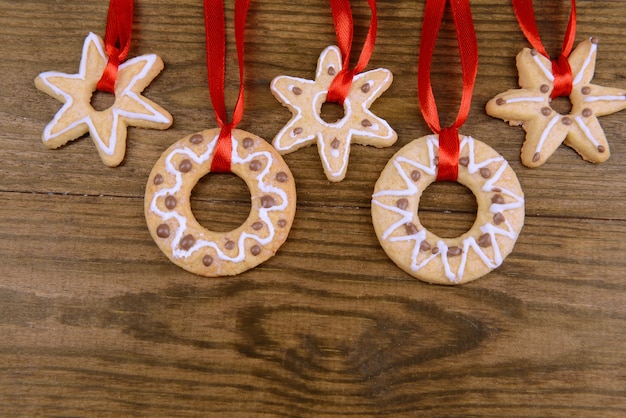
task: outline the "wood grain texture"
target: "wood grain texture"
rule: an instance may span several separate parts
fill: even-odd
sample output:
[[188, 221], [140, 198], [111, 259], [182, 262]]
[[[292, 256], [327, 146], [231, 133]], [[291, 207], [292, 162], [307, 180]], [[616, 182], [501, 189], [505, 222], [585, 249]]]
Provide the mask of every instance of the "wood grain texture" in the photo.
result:
[[[125, 162], [117, 169], [105, 168], [88, 136], [51, 152], [41, 145], [41, 132], [61, 104], [34, 88], [33, 79], [42, 71], [76, 72], [84, 37], [90, 32], [104, 34], [107, 1], [0, 0], [0, 371], [0, 415], [7, 416], [594, 416], [626, 415], [626, 112], [599, 118], [610, 142], [612, 157], [600, 166], [587, 163], [563, 145], [542, 168], [530, 170], [518, 162], [524, 131], [485, 115], [484, 104], [497, 93], [517, 86], [515, 56], [526, 44], [507, 1], [472, 0], [480, 53], [479, 71], [470, 116], [462, 131], [488, 143], [510, 161], [526, 193], [526, 224], [513, 252], [499, 269], [466, 286], [451, 288], [424, 284], [405, 274], [390, 261], [379, 245], [370, 220], [370, 199], [374, 184], [386, 162], [401, 146], [429, 132], [417, 106], [417, 56], [424, 2], [379, 0], [379, 34], [369, 68], [384, 67], [394, 72], [394, 84], [371, 108], [398, 131], [399, 141], [387, 150], [353, 145], [347, 177], [341, 184], [327, 183], [315, 146], [284, 156], [297, 181], [298, 205], [292, 233], [277, 255], [257, 268], [233, 278], [209, 279], [192, 276], [169, 262], [152, 241], [143, 217], [143, 196], [148, 175], [161, 153], [178, 138], [215, 126], [206, 80], [202, 1], [137, 0], [130, 57], [154, 52], [164, 59], [166, 70], [145, 90], [145, 95], [173, 113], [175, 123], [167, 132], [130, 128]], [[270, 141], [290, 115], [272, 96], [268, 87], [273, 77], [285, 74], [311, 79], [320, 50], [336, 41], [327, 0], [265, 0], [252, 2], [246, 34], [246, 108], [241, 127]], [[626, 87], [625, 1], [580, 1], [578, 5], [578, 41], [594, 34], [600, 41], [595, 84]], [[205, 178], [192, 194], [195, 214], [208, 225], [237, 226], [249, 209], [249, 194], [237, 178]], [[441, 184], [430, 190], [419, 211], [432, 228], [456, 236], [473, 220], [475, 202], [464, 188]], [[460, 96], [460, 71], [453, 26], [448, 18], [437, 43], [432, 77], [443, 123], [453, 120]], [[559, 51], [569, 5], [566, 1], [536, 3], [539, 28], [548, 51]], [[238, 91], [232, 28], [232, 1], [228, 1], [227, 99], [231, 109]], [[369, 15], [366, 2], [353, 2], [357, 51], [365, 36]]]

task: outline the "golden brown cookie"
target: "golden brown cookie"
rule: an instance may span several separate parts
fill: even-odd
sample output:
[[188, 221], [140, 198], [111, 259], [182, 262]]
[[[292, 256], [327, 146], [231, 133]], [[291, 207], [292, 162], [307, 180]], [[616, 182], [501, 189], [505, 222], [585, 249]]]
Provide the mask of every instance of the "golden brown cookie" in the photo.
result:
[[626, 89], [618, 89], [591, 84], [595, 69], [597, 42], [594, 37], [579, 44], [568, 59], [573, 75], [573, 87], [569, 97], [572, 107], [570, 113], [566, 115], [560, 114], [552, 108], [550, 96], [554, 86], [551, 61], [533, 49], [524, 48], [517, 56], [520, 89], [509, 90], [496, 96], [487, 103], [486, 110], [489, 115], [508, 121], [512, 126], [521, 125], [526, 132], [526, 138], [521, 151], [521, 160], [527, 167], [536, 167], [544, 164], [562, 142], [576, 150], [585, 160], [597, 163], [605, 161], [610, 155], [608, 143], [597, 117], [617, 112], [626, 108]]
[[192, 213], [190, 203], [191, 193], [198, 180], [209, 173], [220, 129], [210, 129], [181, 139], [165, 151], [152, 170], [147, 184], [145, 198], [145, 214], [149, 230], [154, 240], [171, 261], [190, 272], [208, 277], [235, 275], [258, 265], [273, 256], [286, 239], [294, 219], [296, 204], [296, 192], [294, 180], [289, 169], [279, 154], [264, 140], [250, 133], [236, 129], [232, 131], [232, 172], [243, 179], [249, 188], [251, 196], [251, 211], [246, 221], [236, 229], [224, 233], [211, 231], [200, 225]]
[[421, 193], [436, 180], [438, 153], [438, 135], [430, 135], [411, 142], [398, 151], [387, 164], [375, 186], [372, 202], [372, 219], [377, 236], [387, 255], [401, 268], [409, 274], [426, 282], [451, 285], [464, 283], [477, 279], [500, 265], [513, 248], [524, 222], [524, 196], [515, 174], [505, 159], [487, 145], [470, 137], [459, 135], [460, 147], [458, 182], [469, 188], [475, 195], [478, 207], [476, 220], [470, 230], [456, 238], [442, 238], [429, 231], [421, 224], [418, 214]]
[[37, 88], [64, 103], [51, 122], [45, 127], [42, 138], [44, 145], [49, 148], [57, 148], [89, 132], [97, 148], [103, 162], [108, 166], [118, 166], [125, 156], [127, 130], [127, 126], [158, 129], [167, 129], [172, 123], [172, 115], [140, 94], [163, 69], [163, 62], [159, 57], [153, 54], [139, 56], [120, 64], [115, 87], [115, 100], [112, 106], [102, 111], [95, 110], [91, 104], [92, 95], [108, 61], [102, 39], [91, 32], [85, 40], [78, 74], [68, 74], [57, 72], [43, 72], [34, 80]]
[[329, 46], [319, 56], [315, 80], [309, 80], [287, 76], [276, 77], [271, 84], [271, 91], [278, 100], [292, 112], [292, 118], [280, 131], [273, 140], [274, 147], [282, 154], [289, 153], [316, 142], [325, 173], [329, 181], [338, 182], [345, 178], [351, 144], [355, 143], [377, 147], [387, 147], [396, 142], [397, 135], [387, 122], [371, 112], [369, 108], [374, 101], [390, 87], [393, 77], [389, 70], [380, 68], [358, 74], [354, 78], [349, 93], [344, 102], [344, 116], [336, 121], [328, 122], [321, 118], [321, 109], [326, 100], [327, 91], [335, 76], [342, 68], [341, 53], [337, 47]]

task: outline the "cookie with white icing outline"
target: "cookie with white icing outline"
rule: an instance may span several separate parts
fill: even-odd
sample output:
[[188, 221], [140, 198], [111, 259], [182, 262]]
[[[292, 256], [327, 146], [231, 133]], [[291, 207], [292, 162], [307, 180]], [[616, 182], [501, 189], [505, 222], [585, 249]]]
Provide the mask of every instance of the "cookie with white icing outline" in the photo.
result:
[[478, 205], [476, 220], [468, 231], [456, 238], [442, 238], [429, 231], [421, 224], [418, 214], [421, 193], [436, 180], [438, 155], [438, 135], [430, 135], [411, 142], [398, 151], [387, 164], [375, 186], [372, 202], [372, 220], [378, 238], [387, 255], [401, 268], [412, 276], [430, 283], [452, 285], [470, 282], [498, 267], [512, 250], [524, 223], [524, 196], [516, 176], [506, 160], [487, 145], [470, 137], [459, 135], [460, 150], [458, 182], [467, 187], [474, 193]]
[[286, 240], [295, 215], [296, 201], [295, 182], [288, 167], [274, 148], [257, 136], [238, 129], [232, 131], [232, 157], [231, 172], [244, 180], [251, 193], [251, 211], [245, 222], [237, 228], [228, 232], [211, 231], [199, 224], [191, 211], [190, 198], [193, 188], [201, 178], [209, 173], [220, 129], [211, 129], [180, 139], [164, 152], [153, 168], [147, 184], [145, 196], [145, 215], [150, 233], [159, 247], [172, 262], [192, 273], [210, 277], [235, 275], [254, 267], [271, 258]]
[[317, 144], [324, 171], [329, 181], [338, 182], [345, 178], [349, 159], [350, 145], [354, 143], [382, 148], [390, 146], [396, 142], [397, 134], [385, 120], [373, 114], [369, 109], [372, 103], [389, 88], [393, 79], [392, 73], [386, 69], [380, 68], [357, 74], [354, 78], [352, 85], [344, 102], [344, 116], [335, 122], [326, 122], [321, 115], [321, 109], [326, 100], [327, 92], [335, 76], [342, 68], [341, 54], [337, 46], [328, 46], [321, 54], [318, 60], [315, 80], [310, 80], [287, 76], [278, 76], [271, 82], [271, 90], [276, 99], [291, 111], [292, 117], [274, 138], [273, 145], [282, 154], [287, 154], [314, 143]]
[[35, 86], [41, 91], [46, 93], [64, 103], [62, 107], [44, 129], [42, 140], [45, 146], [52, 149], [58, 148], [76, 139], [89, 132], [104, 164], [112, 167], [120, 164], [124, 157], [126, 148], [127, 126], [157, 129], [167, 129], [172, 123], [172, 116], [165, 110], [140, 94], [163, 69], [163, 62], [157, 55], [151, 54], [139, 56], [128, 60], [119, 65], [115, 88], [115, 101], [109, 108], [101, 111], [95, 110], [91, 103], [91, 98], [107, 64], [108, 60], [102, 39], [93, 33], [89, 33], [84, 42], [79, 70], [78, 74], [69, 74], [53, 71], [41, 73], [35, 80]]
[[597, 41], [594, 37], [579, 44], [568, 57], [573, 77], [573, 84], [569, 99], [572, 105], [571, 111], [565, 116], [552, 109], [550, 96], [554, 87], [554, 79], [551, 61], [533, 49], [524, 48], [517, 56], [520, 89], [512, 89], [498, 95], [489, 101], [486, 106], [486, 111], [489, 115], [503, 119], [513, 126], [521, 125], [526, 132], [526, 138], [521, 151], [521, 162], [528, 167], [537, 167], [545, 163], [562, 142], [573, 148], [587, 161], [599, 163], [608, 159], [610, 155], [608, 142], [597, 117], [626, 109], [626, 89], [599, 86], [591, 83], [595, 69]]

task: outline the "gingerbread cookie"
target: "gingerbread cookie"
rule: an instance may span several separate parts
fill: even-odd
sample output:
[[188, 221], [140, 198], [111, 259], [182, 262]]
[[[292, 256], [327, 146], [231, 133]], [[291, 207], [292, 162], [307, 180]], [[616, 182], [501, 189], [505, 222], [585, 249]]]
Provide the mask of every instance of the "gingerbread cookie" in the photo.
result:
[[286, 76], [276, 77], [271, 84], [271, 91], [277, 99], [293, 113], [292, 118], [280, 131], [273, 140], [274, 147], [282, 154], [286, 154], [317, 142], [319, 153], [325, 173], [329, 181], [337, 182], [345, 179], [351, 143], [383, 147], [391, 146], [397, 140], [397, 135], [387, 122], [372, 113], [368, 108], [391, 84], [393, 77], [389, 70], [381, 68], [357, 74], [354, 78], [349, 93], [344, 102], [344, 116], [337, 121], [329, 122], [323, 120], [320, 114], [328, 89], [337, 73], [342, 69], [341, 53], [337, 47], [329, 46], [321, 54], [318, 61], [315, 80], [309, 80]]
[[576, 150], [585, 160], [597, 163], [605, 161], [610, 155], [608, 143], [597, 117], [617, 112], [626, 108], [626, 89], [618, 89], [591, 84], [595, 69], [597, 42], [594, 37], [579, 44], [568, 59], [573, 75], [572, 89], [569, 98], [572, 105], [571, 112], [566, 115], [560, 114], [551, 107], [551, 94], [554, 87], [554, 79], [551, 61], [533, 49], [524, 48], [517, 56], [520, 89], [509, 90], [496, 96], [487, 103], [486, 110], [489, 115], [508, 121], [512, 126], [521, 125], [526, 132], [526, 138], [521, 151], [521, 160], [527, 167], [536, 167], [544, 164], [562, 142]]
[[150, 233], [159, 247], [171, 261], [188, 271], [200, 275], [213, 277], [238, 274], [258, 265], [273, 256], [286, 239], [294, 218], [296, 205], [296, 193], [294, 180], [289, 169], [280, 156], [265, 140], [244, 131], [236, 129], [232, 131], [232, 158], [231, 171], [243, 179], [249, 188], [251, 196], [251, 211], [249, 217], [240, 227], [225, 233], [210, 231], [199, 224], [193, 215], [190, 205], [191, 192], [199, 179], [209, 173], [216, 143], [220, 132], [218, 127], [188, 136], [174, 143], [161, 157], [152, 170], [146, 189], [145, 200], [145, 214]]
[[418, 217], [418, 209], [421, 195], [425, 188], [436, 180], [438, 153], [438, 135], [430, 135], [411, 142], [398, 151], [387, 164], [375, 186], [372, 202], [372, 219], [377, 236], [387, 255], [401, 268], [409, 274], [423, 281], [440, 284], [461, 284], [477, 279], [500, 265], [513, 248], [524, 222], [524, 196], [515, 174], [505, 159], [487, 145], [470, 137], [459, 135], [460, 147], [458, 182], [469, 188], [474, 194], [478, 204], [476, 220], [470, 230], [456, 238], [441, 238], [424, 228]]
[[92, 95], [108, 61], [103, 42], [99, 36], [90, 33], [85, 40], [78, 74], [68, 74], [57, 72], [44, 72], [34, 80], [37, 88], [64, 103], [51, 122], [45, 127], [42, 138], [46, 147], [55, 149], [89, 132], [97, 148], [103, 162], [108, 166], [118, 166], [125, 156], [127, 126], [158, 129], [167, 129], [172, 123], [172, 116], [166, 111], [140, 94], [163, 69], [163, 62], [159, 57], [153, 54], [138, 56], [123, 63], [119, 66], [115, 89], [115, 100], [112, 106], [102, 111], [95, 110], [91, 104]]

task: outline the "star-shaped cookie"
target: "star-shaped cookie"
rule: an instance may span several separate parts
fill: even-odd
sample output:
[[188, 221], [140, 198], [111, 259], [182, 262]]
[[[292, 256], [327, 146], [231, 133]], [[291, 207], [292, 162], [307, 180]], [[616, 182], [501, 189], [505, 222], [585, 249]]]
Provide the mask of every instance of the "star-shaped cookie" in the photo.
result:
[[525, 166], [534, 167], [542, 165], [563, 142], [578, 152], [585, 160], [597, 163], [605, 161], [610, 155], [607, 139], [598, 120], [599, 116], [608, 115], [626, 108], [626, 89], [612, 88], [591, 84], [595, 69], [597, 41], [594, 37], [579, 44], [569, 56], [568, 61], [572, 70], [573, 84], [569, 98], [572, 105], [571, 112], [565, 116], [552, 109], [550, 96], [554, 86], [551, 61], [533, 49], [524, 48], [517, 56], [520, 89], [509, 90], [496, 96], [487, 103], [486, 110], [489, 115], [503, 119], [512, 125], [521, 125], [526, 132], [526, 138], [521, 151], [521, 160]]
[[160, 129], [166, 129], [172, 124], [172, 116], [166, 111], [140, 94], [163, 68], [163, 61], [154, 54], [143, 55], [126, 61], [119, 66], [115, 89], [115, 101], [107, 110], [98, 111], [91, 105], [91, 97], [108, 61], [102, 38], [90, 32], [84, 42], [79, 70], [78, 74], [68, 74], [57, 72], [44, 72], [34, 80], [37, 88], [64, 103], [50, 123], [45, 127], [42, 138], [44, 144], [49, 148], [57, 148], [89, 132], [104, 163], [108, 166], [118, 166], [124, 158], [126, 146], [127, 126]]
[[334, 122], [328, 122], [321, 118], [321, 109], [326, 100], [327, 91], [335, 76], [342, 68], [341, 54], [337, 46], [329, 46], [321, 54], [318, 60], [315, 80], [310, 80], [287, 76], [276, 77], [271, 84], [271, 91], [277, 99], [292, 112], [292, 118], [273, 139], [273, 146], [282, 154], [286, 154], [317, 142], [319, 153], [325, 173], [329, 181], [338, 182], [345, 178], [348, 162], [351, 143], [384, 147], [390, 146], [397, 140], [397, 134], [386, 121], [375, 115], [368, 108], [391, 84], [393, 77], [389, 70], [380, 68], [357, 74], [354, 78], [349, 93], [344, 102], [344, 117]]

